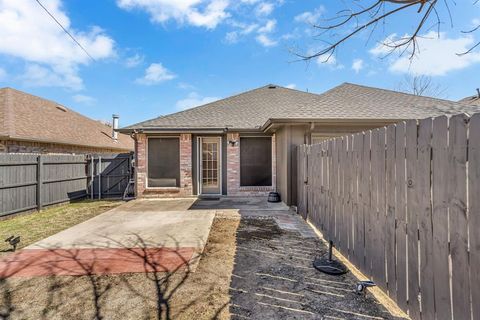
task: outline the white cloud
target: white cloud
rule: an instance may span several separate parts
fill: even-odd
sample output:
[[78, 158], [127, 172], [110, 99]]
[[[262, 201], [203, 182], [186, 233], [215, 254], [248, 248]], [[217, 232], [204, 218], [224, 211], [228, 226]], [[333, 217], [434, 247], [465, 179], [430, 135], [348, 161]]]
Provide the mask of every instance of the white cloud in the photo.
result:
[[117, 5], [121, 8], [126, 10], [141, 9], [147, 11], [150, 15], [152, 21], [158, 23], [165, 23], [170, 20], [174, 20], [179, 23], [183, 23], [199, 27], [204, 27], [208, 29], [214, 29], [221, 22], [230, 16], [226, 10], [229, 4], [229, 0], [117, 0]]
[[276, 27], [277, 21], [274, 19], [269, 19], [264, 26], [258, 29], [258, 32], [261, 33], [270, 33], [274, 31]]
[[228, 32], [225, 36], [225, 41], [228, 43], [237, 43], [240, 39], [241, 36], [244, 36], [249, 34], [253, 32], [259, 28], [258, 24], [254, 23], [249, 24], [243, 23], [233, 20], [228, 23], [239, 30]]
[[[0, 32], [1, 36], [0, 47], [0, 53], [22, 59], [31, 64], [27, 69], [32, 74], [24, 75], [23, 79], [35, 78], [40, 72], [48, 75], [46, 79], [38, 84], [45, 86], [61, 86], [76, 90], [83, 88], [83, 83], [78, 74], [79, 65], [88, 65], [91, 60], [59, 27], [37, 3], [29, 1], [18, 1], [0, 0]], [[115, 56], [114, 40], [105, 34], [103, 30], [98, 27], [93, 27], [89, 30], [78, 31], [72, 28], [70, 20], [63, 8], [60, 0], [49, 0], [43, 4], [59, 21], [82, 45], [94, 59], [99, 60]], [[30, 84], [35, 86], [35, 81]], [[49, 79], [53, 82], [48, 83]]]
[[125, 66], [128, 68], [132, 68], [137, 66], [143, 62], [144, 60], [144, 56], [137, 53], [138, 54], [132, 55], [134, 56], [128, 57], [125, 61]]
[[320, 6], [313, 11], [310, 11], [304, 12], [294, 17], [294, 21], [297, 22], [311, 24], [317, 24], [320, 18], [325, 11], [325, 7], [324, 6]]
[[6, 80], [7, 76], [7, 72], [2, 68], [0, 68], [0, 81]]
[[273, 32], [275, 30], [277, 21], [274, 19], [269, 19], [263, 27], [261, 27], [257, 30], [258, 34], [256, 37], [257, 42], [258, 42], [265, 47], [269, 47], [274, 46], [278, 44], [278, 42], [270, 37], [268, 34]]
[[228, 43], [237, 43], [239, 39], [239, 33], [236, 31], [231, 31], [233, 32], [228, 32], [225, 36], [225, 41]]
[[177, 101], [176, 106], [177, 110], [184, 110], [199, 106], [215, 101], [219, 100], [221, 98], [215, 97], [201, 97], [198, 93], [194, 92], [191, 92], [187, 97], [187, 98]]
[[[457, 38], [448, 38], [446, 34], [441, 32], [438, 37], [437, 33], [432, 31], [418, 38], [418, 53], [410, 60], [410, 54], [407, 52], [400, 56], [397, 55], [388, 57], [389, 68], [390, 72], [420, 75], [433, 76], [442, 76], [452, 71], [464, 69], [476, 63], [480, 63], [480, 52], [472, 52], [466, 55], [460, 56], [457, 54], [466, 51], [475, 44], [475, 40], [472, 35], [467, 35]], [[390, 48], [380, 44], [369, 51], [376, 56], [385, 56], [390, 52]], [[384, 42], [392, 44], [396, 43], [400, 38], [393, 34], [388, 37]]]
[[77, 94], [72, 97], [75, 102], [87, 105], [93, 105], [96, 101], [96, 99], [90, 96], [85, 95], [81, 94]]
[[318, 57], [317, 56], [316, 62], [318, 66], [323, 67], [327, 66], [328, 67], [332, 69], [337, 70], [344, 69], [345, 66], [337, 61], [336, 57], [333, 55], [325, 54]]
[[257, 42], [258, 42], [263, 45], [263, 46], [268, 47], [274, 46], [278, 44], [278, 42], [270, 38], [268, 35], [264, 34], [259, 34], [256, 38]]
[[177, 86], [179, 89], [186, 90], [194, 90], [197, 88], [193, 85], [185, 82], [181, 82], [180, 83], [179, 82]]
[[364, 65], [364, 61], [361, 59], [355, 59], [352, 64], [352, 67], [351, 67], [357, 74], [363, 69]]
[[59, 66], [53, 65], [53, 66], [34, 64], [27, 64], [23, 73], [18, 79], [22, 81], [26, 86], [47, 87], [65, 87], [74, 90], [79, 90], [83, 88], [83, 81], [78, 75], [78, 68], [75, 66]]
[[153, 63], [145, 70], [145, 74], [143, 77], [136, 80], [137, 83], [145, 85], [152, 85], [156, 84], [176, 78], [176, 75], [167, 69], [160, 63]]
[[297, 87], [296, 84], [292, 83], [290, 84], [289, 84], [285, 86], [286, 88], [295, 89]]
[[270, 15], [273, 11], [274, 10], [274, 6], [272, 3], [266, 2], [262, 2], [256, 7], [255, 11], [256, 15], [261, 16], [266, 16]]

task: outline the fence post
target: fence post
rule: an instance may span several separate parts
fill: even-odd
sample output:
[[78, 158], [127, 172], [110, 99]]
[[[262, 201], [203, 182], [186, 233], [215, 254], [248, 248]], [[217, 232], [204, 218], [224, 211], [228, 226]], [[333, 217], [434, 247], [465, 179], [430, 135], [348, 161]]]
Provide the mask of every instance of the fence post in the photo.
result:
[[91, 155], [90, 167], [90, 174], [91, 178], [90, 183], [90, 197], [93, 201], [94, 197], [94, 162], [94, 157], [95, 156]]
[[42, 207], [42, 194], [43, 174], [43, 158], [40, 154], [37, 158], [37, 210], [41, 211]]
[[102, 193], [101, 173], [102, 168], [101, 167], [101, 162], [102, 164], [101, 157], [100, 155], [98, 158], [98, 172], [97, 170], [98, 176], [99, 189], [98, 192], [98, 199], [101, 199]]

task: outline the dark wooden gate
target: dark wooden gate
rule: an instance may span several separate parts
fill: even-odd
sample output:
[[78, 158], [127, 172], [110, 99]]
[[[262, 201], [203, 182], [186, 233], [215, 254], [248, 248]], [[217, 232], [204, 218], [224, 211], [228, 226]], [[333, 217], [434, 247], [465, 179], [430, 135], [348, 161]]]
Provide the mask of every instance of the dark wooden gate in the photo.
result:
[[132, 169], [133, 153], [127, 153], [123, 154], [99, 155], [90, 156], [87, 160], [87, 171], [89, 176], [88, 183], [88, 191], [90, 198], [95, 199], [110, 198], [122, 198], [122, 197], [132, 175]]

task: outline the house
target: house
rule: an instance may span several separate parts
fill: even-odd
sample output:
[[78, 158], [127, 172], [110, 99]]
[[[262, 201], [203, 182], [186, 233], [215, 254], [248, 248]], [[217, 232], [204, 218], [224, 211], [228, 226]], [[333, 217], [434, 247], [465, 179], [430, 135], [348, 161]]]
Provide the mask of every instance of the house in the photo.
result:
[[[48, 100], [20, 91], [10, 88], [1, 88], [0, 93], [0, 152], [15, 153], [68, 153], [75, 154], [98, 153], [117, 153], [134, 151], [134, 143], [129, 135], [114, 133], [111, 127], [103, 123], [84, 116], [55, 102]], [[118, 116], [113, 121], [118, 124]]]
[[470, 109], [456, 102], [412, 95], [386, 90], [345, 83], [322, 94], [309, 93], [273, 85], [269, 85], [188, 110], [164, 116], [122, 128], [120, 132], [132, 134], [135, 140], [137, 161], [136, 192], [138, 197], [185, 196], [207, 196], [211, 195], [248, 196], [264, 195], [273, 190], [279, 192], [284, 202], [289, 205], [296, 203], [296, 162], [295, 151], [297, 145], [316, 142], [333, 137], [391, 124], [401, 120], [423, 118], [445, 114], [457, 114]]
[[480, 106], [480, 88], [477, 88], [477, 94], [472, 96], [470, 96], [460, 100], [459, 103], [460, 103], [473, 106]]

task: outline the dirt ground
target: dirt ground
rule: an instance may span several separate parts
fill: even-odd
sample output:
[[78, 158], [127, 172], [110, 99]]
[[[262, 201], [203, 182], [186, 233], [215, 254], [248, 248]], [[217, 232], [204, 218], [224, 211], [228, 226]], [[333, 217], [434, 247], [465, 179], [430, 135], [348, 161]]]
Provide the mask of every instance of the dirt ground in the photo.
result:
[[378, 303], [371, 294], [359, 295], [353, 290], [357, 281], [350, 272], [342, 276], [332, 276], [320, 273], [312, 267], [312, 262], [315, 257], [327, 254], [328, 249], [318, 238], [310, 237], [303, 237], [297, 232], [280, 229], [273, 219], [243, 219], [238, 229], [237, 238], [237, 251], [230, 292], [231, 300], [230, 311], [233, 319], [390, 319], [394, 319], [383, 306]]
[[356, 279], [350, 274], [340, 277], [333, 277], [321, 274], [311, 267], [312, 258], [325, 253], [327, 248], [315, 237], [303, 237], [300, 233], [279, 228], [274, 217], [265, 216], [243, 217], [233, 214], [217, 214], [203, 255], [195, 272], [183, 269], [170, 273], [143, 273], [106, 276], [68, 276], [0, 279], [0, 319], [200, 319], [369, 319], [392, 318], [384, 308], [369, 294], [360, 296], [353, 292]]

